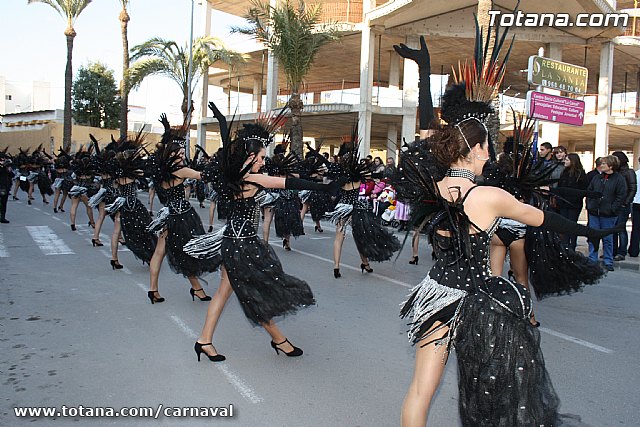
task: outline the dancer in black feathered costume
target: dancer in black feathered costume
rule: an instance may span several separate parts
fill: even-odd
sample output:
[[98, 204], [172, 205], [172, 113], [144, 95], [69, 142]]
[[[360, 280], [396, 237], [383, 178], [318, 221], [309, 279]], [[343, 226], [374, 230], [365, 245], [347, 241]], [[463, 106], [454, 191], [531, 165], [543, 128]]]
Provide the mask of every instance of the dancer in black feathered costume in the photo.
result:
[[[54, 191], [54, 200], [53, 207], [54, 213], [60, 212], [64, 212], [64, 204], [68, 196], [69, 190], [73, 187], [72, 172], [70, 167], [72, 159], [72, 157], [60, 147], [59, 152], [54, 160], [54, 181], [53, 185]], [[58, 201], [62, 194], [62, 200]]]
[[398, 239], [383, 227], [369, 208], [366, 200], [361, 200], [359, 194], [360, 184], [370, 178], [371, 173], [367, 165], [360, 161], [358, 152], [359, 144], [357, 137], [357, 125], [354, 125], [350, 143], [342, 146], [351, 147], [345, 152], [340, 155], [338, 174], [331, 174], [333, 178], [342, 178], [347, 180], [346, 184], [342, 186], [339, 202], [333, 211], [327, 213], [336, 227], [333, 256], [334, 264], [334, 275], [336, 279], [341, 277], [340, 268], [340, 259], [347, 226], [351, 226], [352, 234], [361, 259], [361, 271], [369, 273], [374, 272], [368, 262], [381, 262], [391, 259], [393, 253], [399, 250], [401, 245]]
[[[301, 202], [297, 191], [286, 189], [275, 190], [277, 197], [273, 204], [273, 217], [275, 224], [275, 229], [277, 237], [283, 239], [283, 248], [288, 251], [291, 251], [290, 242], [291, 235], [296, 238], [304, 233], [303, 223], [300, 214], [300, 210]], [[301, 161], [298, 155], [294, 152], [286, 153], [287, 142], [275, 146], [274, 154], [265, 166], [265, 170], [270, 176], [281, 177], [285, 178], [299, 176]], [[267, 224], [266, 211], [264, 224]]]
[[[402, 407], [402, 425], [425, 425], [431, 401], [439, 385], [450, 346], [456, 349], [458, 365], [459, 411], [463, 426], [556, 426], [561, 424], [557, 411], [559, 402], [548, 376], [539, 344], [539, 331], [530, 324], [531, 296], [525, 287], [500, 277], [492, 277], [489, 265], [489, 244], [500, 217], [509, 217], [526, 224], [554, 231], [569, 231], [594, 237], [602, 232], [573, 223], [552, 212], [545, 212], [523, 203], [500, 188], [475, 185], [475, 180], [490, 157], [490, 144], [483, 117], [468, 116], [461, 107], [454, 116], [442, 113], [452, 121], [426, 140], [411, 145], [401, 155], [397, 191], [401, 200], [412, 200], [412, 206], [418, 206], [435, 252], [436, 262], [426, 278], [412, 290], [400, 313], [409, 319], [409, 337], [417, 344], [415, 373]], [[463, 68], [467, 101], [479, 102], [474, 96], [483, 90], [490, 99], [500, 83], [504, 65], [497, 64], [503, 40], [496, 31], [490, 63], [483, 61], [487, 49], [478, 28], [475, 68]], [[427, 44], [421, 39], [421, 48], [416, 50], [401, 46], [397, 50], [420, 64], [429, 64]], [[420, 81], [429, 76], [429, 71], [421, 70]], [[420, 110], [429, 108], [421, 103]]]
[[[315, 222], [314, 231], [321, 233], [324, 231], [320, 223], [326, 213], [333, 210], [332, 196], [326, 192], [305, 190], [299, 194], [302, 203], [303, 203], [300, 215], [303, 221], [307, 212], [310, 212], [312, 219]], [[307, 143], [309, 151], [306, 156], [301, 168], [307, 176], [319, 178], [323, 177], [331, 166], [327, 159], [319, 152], [320, 146], [314, 149]]]
[[281, 124], [284, 112], [272, 119], [268, 125], [256, 124], [244, 125], [233, 140], [225, 118], [214, 104], [209, 105], [220, 125], [223, 146], [203, 173], [205, 179], [212, 182], [219, 198], [229, 200], [230, 205], [228, 223], [218, 231], [193, 240], [184, 248], [187, 253], [194, 256], [214, 259], [221, 264], [221, 279], [220, 284], [210, 304], [203, 329], [194, 347], [199, 360], [202, 352], [212, 361], [225, 360], [224, 356], [218, 354], [211, 342], [219, 318], [230, 295], [235, 292], [245, 315], [252, 324], [264, 327], [271, 337], [271, 347], [277, 352], [281, 351], [290, 356], [302, 356], [302, 350], [292, 345], [275, 324], [274, 318], [294, 313], [301, 308], [315, 304], [313, 294], [306, 282], [285, 273], [273, 248], [257, 235], [260, 201], [264, 197], [263, 188], [300, 190], [304, 189], [329, 190], [333, 187], [294, 178], [269, 177], [258, 172], [264, 165], [265, 145], [272, 141], [272, 135]]
[[114, 228], [111, 238], [111, 247], [112, 257], [110, 262], [113, 269], [121, 269], [124, 267], [119, 263], [117, 250], [121, 230], [128, 248], [134, 255], [144, 263], [149, 263], [154, 252], [157, 240], [155, 235], [146, 229], [152, 219], [147, 209], [137, 197], [137, 180], [142, 177], [146, 164], [144, 158], [146, 151], [142, 145], [143, 136], [141, 131], [135, 139], [121, 141], [117, 147], [117, 152], [114, 158], [112, 174], [118, 187], [118, 196], [112, 204], [106, 206], [106, 212], [114, 215]]
[[[507, 248], [510, 250], [512, 267], [515, 280], [527, 287], [531, 283], [538, 299], [555, 294], [559, 295], [579, 290], [586, 284], [595, 284], [605, 273], [604, 269], [582, 254], [573, 250], [563, 243], [559, 234], [536, 227], [529, 227], [508, 219], [501, 219], [492, 246], [491, 257], [493, 274], [501, 275]], [[518, 119], [514, 113], [514, 129], [513, 136], [496, 164], [486, 168], [483, 173], [485, 184], [499, 187], [507, 191], [519, 200], [530, 204], [541, 209], [546, 209], [552, 192], [558, 197], [562, 197], [562, 192], [581, 193], [580, 196], [594, 197], [598, 195], [571, 189], [558, 189], [546, 190], [553, 182], [551, 175], [553, 168], [542, 168], [542, 163], [534, 163], [532, 138], [533, 130], [533, 120]], [[532, 324], [539, 326], [538, 322], [532, 316]]]
[[68, 194], [71, 199], [70, 220], [71, 230], [76, 231], [76, 216], [79, 203], [82, 202], [85, 206], [87, 214], [89, 220], [88, 225], [95, 228], [95, 224], [92, 207], [89, 204], [89, 198], [96, 194], [98, 190], [97, 185], [94, 181], [97, 174], [96, 166], [92, 159], [93, 146], [91, 145], [85, 150], [83, 146], [75, 155], [72, 163], [71, 168], [75, 176], [74, 183]]
[[[100, 177], [101, 181], [100, 183], [101, 187], [89, 200], [89, 206], [93, 208], [97, 208], [99, 213], [96, 223], [92, 239], [92, 247], [99, 247], [104, 246], [100, 239], [100, 234], [102, 226], [107, 215], [106, 206], [112, 204], [118, 195], [118, 191], [116, 187], [115, 180], [112, 174], [115, 167], [115, 157], [118, 143], [112, 137], [112, 141], [102, 149], [100, 149], [98, 142], [93, 135], [89, 134], [94, 147], [94, 154], [92, 160], [94, 162], [96, 170]], [[115, 215], [110, 215], [113, 221]]]
[[46, 196], [50, 196], [54, 194], [52, 187], [52, 183], [49, 175], [50, 167], [54, 159], [44, 149], [41, 144], [36, 151], [32, 155], [32, 162], [35, 167], [34, 172], [37, 172], [37, 175], [31, 183], [30, 188], [31, 193], [33, 193], [33, 184], [36, 183], [44, 204], [49, 204]]
[[198, 278], [217, 269], [215, 260], [200, 260], [186, 254], [182, 248], [191, 239], [205, 233], [201, 220], [186, 197], [184, 182], [188, 178], [196, 182], [201, 180], [201, 173], [185, 165], [185, 135], [188, 129], [186, 125], [172, 130], [164, 113], [160, 121], [164, 124], [165, 131], [152, 156], [147, 170], [153, 180], [155, 190], [165, 207], [159, 210], [155, 220], [149, 224], [149, 230], [158, 233], [158, 241], [150, 265], [150, 289], [147, 294], [152, 304], [165, 301], [158, 292], [159, 275], [163, 259], [167, 255], [168, 263], [172, 271], [187, 278], [191, 285], [190, 293], [193, 301], [197, 296], [200, 301], [208, 301], [212, 298], [207, 296]]

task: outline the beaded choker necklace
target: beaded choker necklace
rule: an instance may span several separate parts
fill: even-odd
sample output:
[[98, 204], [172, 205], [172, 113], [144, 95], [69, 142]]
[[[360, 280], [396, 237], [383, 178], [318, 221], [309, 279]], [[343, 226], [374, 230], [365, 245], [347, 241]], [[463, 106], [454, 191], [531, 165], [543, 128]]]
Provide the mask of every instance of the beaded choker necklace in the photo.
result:
[[446, 176], [451, 177], [465, 178], [468, 179], [474, 183], [476, 182], [476, 176], [474, 173], [467, 169], [457, 168], [451, 168], [446, 171]]

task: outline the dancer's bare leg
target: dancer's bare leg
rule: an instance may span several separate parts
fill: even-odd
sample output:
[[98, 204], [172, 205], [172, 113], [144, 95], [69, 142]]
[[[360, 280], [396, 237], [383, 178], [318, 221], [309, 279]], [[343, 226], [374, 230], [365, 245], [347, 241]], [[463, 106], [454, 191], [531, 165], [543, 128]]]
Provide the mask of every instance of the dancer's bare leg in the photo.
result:
[[342, 248], [345, 237], [345, 232], [341, 223], [339, 223], [336, 228], [336, 232], [334, 241], [333, 254], [334, 265], [334, 269], [339, 269], [340, 265], [340, 261]]
[[63, 210], [64, 209], [64, 205], [68, 197], [68, 191], [63, 191], [63, 196], [59, 206], [59, 210]]
[[[439, 386], [444, 369], [447, 356], [446, 351], [446, 346], [442, 345], [436, 346], [435, 342], [423, 347], [417, 344], [414, 375], [403, 403], [401, 417], [401, 427], [423, 427], [426, 425], [428, 413], [431, 401], [436, 391]], [[428, 339], [431, 340], [443, 337], [448, 332], [448, 328], [446, 327]], [[440, 321], [434, 324], [434, 328], [440, 325]]]
[[105, 203], [101, 202], [98, 206], [98, 211], [99, 213], [98, 218], [95, 224], [94, 234], [93, 235], [93, 239], [97, 241], [98, 242], [100, 242], [100, 239], [99, 239], [101, 228], [106, 217]]
[[[154, 253], [151, 259], [149, 264], [150, 276], [150, 291], [158, 292], [159, 276], [163, 260], [165, 256], [166, 252], [166, 231], [159, 234], [158, 239]], [[158, 299], [161, 295], [157, 293], [155, 295]], [[117, 245], [117, 238], [116, 243]]]
[[263, 240], [268, 243], [269, 239], [270, 229], [271, 223], [273, 219], [273, 209], [269, 207], [265, 208], [264, 209], [263, 234]]
[[[511, 268], [513, 272], [516, 281], [529, 289], [528, 272], [528, 265], [525, 250], [525, 239], [520, 239], [513, 242], [509, 247]], [[537, 321], [533, 312], [530, 318], [530, 322], [534, 325], [537, 325]]]
[[85, 206], [89, 220], [89, 225], [93, 225], [95, 228], [95, 223], [94, 219], [93, 210], [89, 205], [88, 201], [89, 199], [87, 195], [82, 195], [80, 199], [83, 203]]
[[498, 236], [494, 234], [491, 241], [490, 246], [490, 265], [491, 271], [494, 276], [501, 276], [503, 272], [507, 251], [507, 247], [505, 247], [503, 243]]
[[214, 215], [216, 206], [216, 202], [212, 201], [210, 202], [209, 213], [209, 228], [212, 229], [214, 221]]
[[419, 231], [415, 230], [413, 231], [412, 242], [412, 255], [413, 259], [417, 258], [419, 256], [418, 251], [419, 253], [419, 239], [420, 235]]
[[[203, 328], [197, 342], [204, 344], [211, 343], [219, 319], [226, 303], [233, 292], [226, 270], [223, 265], [221, 268], [221, 279], [220, 284], [209, 304], [205, 321]], [[217, 354], [215, 348], [211, 346], [206, 346], [201, 349], [210, 356]]]
[[271, 338], [274, 343], [278, 344], [278, 348], [286, 353], [290, 353], [294, 350], [293, 346], [288, 342], [286, 337], [272, 320], [267, 323], [262, 323], [261, 326], [270, 334]]
[[114, 223], [114, 227], [113, 232], [111, 238], [111, 248], [112, 260], [117, 261], [118, 259], [118, 246], [120, 233], [121, 231], [120, 214], [119, 212], [115, 214]]
[[80, 199], [77, 197], [73, 197], [72, 200], [71, 204], [72, 203], [70, 211], [70, 219], [71, 225], [75, 225], [76, 219], [77, 210], [79, 203]]

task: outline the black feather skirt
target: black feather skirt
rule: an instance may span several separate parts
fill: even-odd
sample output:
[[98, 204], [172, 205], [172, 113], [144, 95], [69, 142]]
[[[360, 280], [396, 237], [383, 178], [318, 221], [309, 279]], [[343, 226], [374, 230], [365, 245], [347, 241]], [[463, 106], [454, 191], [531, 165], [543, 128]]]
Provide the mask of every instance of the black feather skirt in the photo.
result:
[[310, 213], [313, 221], [318, 221], [322, 220], [326, 212], [331, 211], [333, 207], [331, 196], [328, 192], [318, 191], [311, 191], [308, 200], [307, 200], [310, 206]]
[[314, 305], [315, 301], [312, 291], [306, 282], [284, 272], [281, 264], [273, 248], [261, 239], [255, 236], [238, 239], [226, 237], [222, 240], [221, 251], [222, 261], [228, 274], [229, 280], [247, 318], [256, 326], [269, 321], [274, 318], [296, 313], [300, 308]]
[[286, 190], [284, 189], [274, 204], [274, 219], [276, 235], [281, 238], [291, 236], [298, 237], [304, 233], [303, 224], [300, 214], [300, 198], [294, 193], [290, 191], [288, 195]]
[[360, 254], [364, 256], [370, 261], [379, 262], [386, 261], [392, 258], [393, 254], [401, 248], [401, 244], [399, 240], [379, 223], [371, 211], [364, 209], [353, 209], [350, 221], [353, 237], [357, 248]]
[[529, 268], [529, 280], [535, 291], [537, 298], [541, 299], [547, 296], [567, 294], [581, 290], [584, 286], [597, 283], [605, 274], [604, 269], [598, 264], [582, 254], [571, 249], [562, 242], [558, 234], [538, 227], [527, 227], [527, 233], [525, 239], [525, 250]]
[[203, 182], [199, 180], [194, 183], [196, 196], [197, 200], [201, 203], [203, 203], [206, 197], [206, 183]]
[[122, 231], [126, 242], [127, 248], [131, 250], [135, 257], [145, 262], [149, 263], [156, 247], [157, 239], [153, 233], [147, 230], [147, 226], [152, 220], [149, 212], [142, 203], [136, 197], [129, 197], [127, 201], [119, 211]]
[[205, 234], [201, 219], [192, 207], [191, 209], [179, 214], [170, 214], [166, 223], [167, 228], [166, 245], [166, 251], [168, 263], [172, 271], [187, 277], [200, 277], [206, 274], [217, 270], [219, 266], [219, 260], [213, 259], [197, 259], [186, 254], [183, 248], [188, 241], [197, 236]]
[[492, 277], [484, 282], [480, 290], [465, 297], [460, 312], [459, 322], [453, 340], [458, 360], [459, 394], [459, 409], [462, 425], [467, 427], [560, 426], [557, 412], [559, 401], [547, 372], [540, 346], [540, 332], [529, 323], [530, 303], [530, 294], [524, 287], [499, 277]]
[[40, 193], [44, 195], [53, 195], [52, 183], [48, 175], [49, 174], [43, 173], [45, 172], [40, 172], [38, 176], [37, 183], [39, 190]]

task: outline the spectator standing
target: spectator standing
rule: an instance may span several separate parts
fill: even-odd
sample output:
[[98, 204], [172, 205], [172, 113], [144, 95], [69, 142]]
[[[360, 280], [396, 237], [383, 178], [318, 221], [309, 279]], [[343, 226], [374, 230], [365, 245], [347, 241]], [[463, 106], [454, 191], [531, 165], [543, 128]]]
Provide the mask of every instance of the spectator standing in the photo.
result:
[[384, 173], [384, 178], [388, 179], [392, 179], [395, 175], [397, 171], [396, 165], [393, 157], [388, 157]]
[[546, 166], [550, 165], [552, 161], [553, 155], [553, 149], [552, 145], [548, 142], [545, 142], [540, 145], [539, 150], [539, 155], [538, 162], [540, 163], [541, 162]]
[[373, 160], [372, 167], [371, 165], [372, 178], [376, 180], [379, 180], [384, 178], [385, 166], [382, 161], [383, 160], [379, 157], [375, 157]]
[[10, 223], [6, 218], [6, 213], [9, 194], [11, 190], [11, 185], [14, 174], [11, 167], [11, 158], [4, 152], [0, 152], [0, 223], [5, 224]]
[[[615, 156], [611, 155], [602, 158], [601, 170], [602, 174], [593, 178], [588, 187], [588, 191], [596, 191], [602, 193], [602, 198], [598, 199], [587, 199], [587, 206], [589, 227], [597, 229], [614, 228], [627, 195], [627, 185], [624, 177], [617, 172], [619, 165], [619, 159]], [[609, 235], [602, 238], [604, 255], [604, 262], [605, 268], [609, 271], [613, 271], [613, 237]], [[598, 251], [593, 242], [589, 242], [589, 257], [594, 261], [598, 262]]]
[[[565, 147], [560, 145], [560, 146], [554, 148], [552, 152], [553, 154], [549, 166], [554, 168], [550, 176], [551, 179], [559, 180], [565, 168], [565, 164], [564, 161], [567, 156], [567, 151]], [[550, 187], [557, 187], [557, 181]]]
[[629, 168], [628, 164], [629, 160], [627, 156], [621, 151], [617, 151], [612, 154], [617, 157], [620, 163], [619, 172], [625, 179], [627, 186], [627, 192], [621, 209], [618, 215], [618, 219], [616, 225], [621, 224], [625, 225], [623, 229], [617, 233], [613, 233], [613, 246], [614, 260], [619, 261], [624, 260], [627, 254], [628, 240], [628, 234], [626, 229], [626, 224], [629, 218], [634, 198], [636, 194], [637, 186], [637, 182], [636, 175], [633, 169]]
[[[589, 183], [580, 159], [576, 153], [572, 153], [564, 157], [563, 171], [559, 178], [558, 187], [585, 191], [588, 187]], [[572, 221], [577, 222], [581, 211], [583, 207], [583, 197], [566, 195], [556, 201], [559, 213], [566, 218]], [[577, 236], [568, 234], [563, 235], [563, 242], [567, 244], [574, 251], [577, 244]]]
[[[632, 205], [632, 229], [628, 251], [629, 256], [634, 257], [638, 257], [640, 253], [640, 186], [636, 191]], [[636, 176], [636, 182], [640, 182], [640, 166], [639, 169], [635, 172]]]

